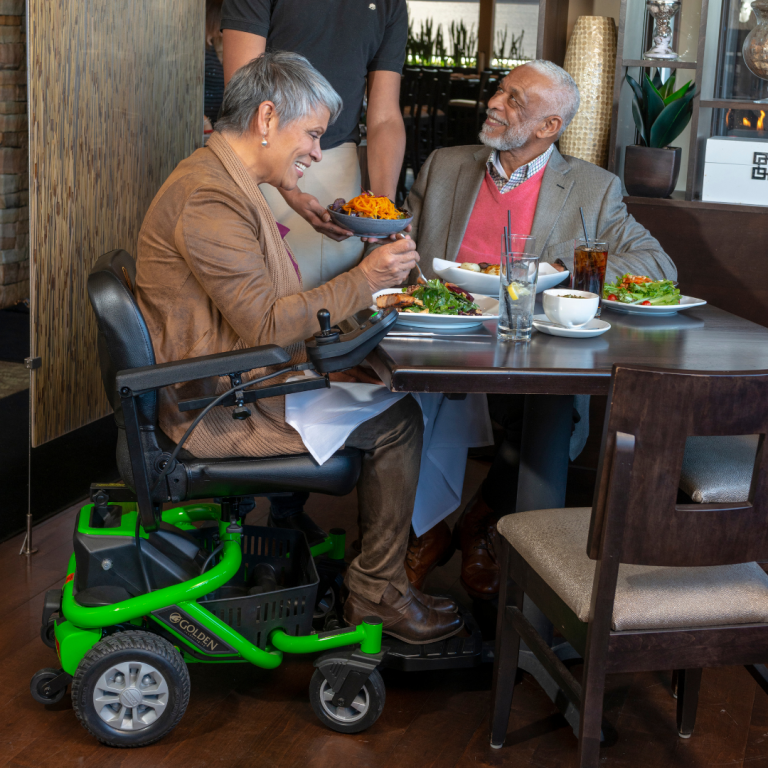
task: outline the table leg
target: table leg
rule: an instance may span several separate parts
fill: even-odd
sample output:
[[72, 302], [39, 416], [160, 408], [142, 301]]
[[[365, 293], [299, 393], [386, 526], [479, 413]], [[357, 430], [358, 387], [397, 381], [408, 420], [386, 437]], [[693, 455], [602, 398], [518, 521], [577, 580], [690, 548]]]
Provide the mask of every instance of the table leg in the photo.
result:
[[[516, 511], [523, 511], [564, 507], [570, 442], [572, 430], [573, 396], [527, 395], [525, 402]], [[567, 699], [543, 666], [523, 642], [519, 656], [519, 667], [531, 674], [547, 695], [558, 707], [578, 737], [579, 712]], [[579, 657], [570, 644], [561, 640], [553, 645], [552, 625], [543, 613], [526, 596], [523, 613], [543, 639], [552, 646], [554, 652], [562, 661]]]

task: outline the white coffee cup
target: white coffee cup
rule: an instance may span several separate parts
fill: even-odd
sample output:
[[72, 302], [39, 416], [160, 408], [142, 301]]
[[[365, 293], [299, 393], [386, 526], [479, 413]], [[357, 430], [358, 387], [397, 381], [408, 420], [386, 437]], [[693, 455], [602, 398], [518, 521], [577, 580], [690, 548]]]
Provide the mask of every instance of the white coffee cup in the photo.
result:
[[597, 294], [589, 292], [564, 288], [554, 288], [543, 291], [543, 309], [549, 320], [566, 328], [576, 328], [586, 325], [595, 315], [598, 309], [599, 298]]

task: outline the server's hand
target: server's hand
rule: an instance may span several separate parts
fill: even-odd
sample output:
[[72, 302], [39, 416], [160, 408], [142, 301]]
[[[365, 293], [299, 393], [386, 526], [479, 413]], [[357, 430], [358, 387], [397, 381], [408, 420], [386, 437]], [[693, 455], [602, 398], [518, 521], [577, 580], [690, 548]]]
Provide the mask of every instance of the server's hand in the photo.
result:
[[353, 233], [338, 226], [332, 222], [330, 215], [314, 195], [302, 192], [298, 188], [288, 191], [281, 189], [279, 190], [288, 204], [298, 213], [319, 233], [327, 236], [336, 241], [342, 241], [350, 237]]

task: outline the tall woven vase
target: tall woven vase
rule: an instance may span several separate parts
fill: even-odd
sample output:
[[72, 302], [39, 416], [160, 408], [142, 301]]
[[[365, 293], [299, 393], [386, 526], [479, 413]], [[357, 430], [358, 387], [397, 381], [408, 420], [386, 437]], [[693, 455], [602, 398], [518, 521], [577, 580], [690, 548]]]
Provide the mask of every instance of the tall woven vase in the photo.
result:
[[581, 16], [577, 19], [567, 49], [563, 68], [574, 78], [580, 92], [581, 101], [579, 110], [570, 125], [561, 137], [559, 146], [561, 153], [573, 156], [603, 167], [607, 166], [613, 90], [617, 48], [617, 34], [613, 17]]

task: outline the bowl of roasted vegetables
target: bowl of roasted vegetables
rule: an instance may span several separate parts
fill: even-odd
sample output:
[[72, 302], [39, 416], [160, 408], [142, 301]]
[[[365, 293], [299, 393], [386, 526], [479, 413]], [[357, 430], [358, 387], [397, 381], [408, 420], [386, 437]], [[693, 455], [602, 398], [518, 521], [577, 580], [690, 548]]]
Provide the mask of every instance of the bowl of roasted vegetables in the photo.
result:
[[342, 198], [338, 198], [328, 208], [332, 221], [339, 226], [353, 232], [355, 236], [366, 237], [385, 237], [402, 232], [412, 221], [412, 215], [405, 210], [397, 208], [392, 201], [385, 197], [375, 195], [371, 192], [365, 192], [347, 202]]

